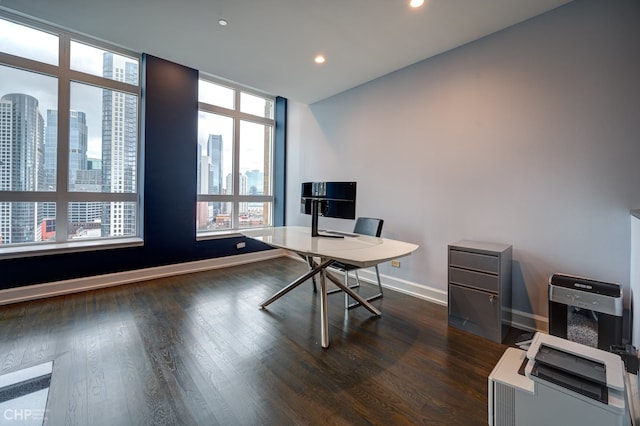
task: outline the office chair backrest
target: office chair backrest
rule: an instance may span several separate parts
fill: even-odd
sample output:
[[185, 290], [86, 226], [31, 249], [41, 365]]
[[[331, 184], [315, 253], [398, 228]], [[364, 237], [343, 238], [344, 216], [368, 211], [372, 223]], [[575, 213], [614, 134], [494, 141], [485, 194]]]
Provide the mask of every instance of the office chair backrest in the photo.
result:
[[382, 229], [383, 223], [384, 223], [383, 219], [374, 218], [358, 217], [355, 224], [353, 233], [371, 236], [380, 237]]

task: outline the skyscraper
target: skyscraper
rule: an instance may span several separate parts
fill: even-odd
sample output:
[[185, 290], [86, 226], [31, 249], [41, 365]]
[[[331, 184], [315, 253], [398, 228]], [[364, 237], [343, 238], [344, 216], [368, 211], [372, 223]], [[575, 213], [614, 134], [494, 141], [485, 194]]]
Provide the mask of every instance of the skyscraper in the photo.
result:
[[[206, 144], [206, 154], [199, 142], [198, 147], [198, 152], [199, 156], [197, 168], [198, 178], [198, 194], [220, 195], [225, 193], [223, 186], [222, 168], [223, 156], [223, 143], [221, 135], [209, 134]], [[216, 223], [218, 215], [222, 214], [224, 209], [224, 203], [218, 202], [199, 202], [197, 209], [197, 229], [201, 230], [210, 228], [209, 224]]]
[[210, 134], [207, 143], [207, 155], [209, 158], [210, 169], [209, 182], [209, 190], [208, 194], [214, 194], [218, 195], [223, 194], [223, 185], [222, 187], [223, 179], [222, 173], [223, 153], [223, 146], [222, 135], [218, 135]]
[[[12, 160], [12, 155], [13, 135], [10, 124], [12, 120], [12, 115], [13, 105], [11, 101], [2, 99], [0, 101], [0, 191], [6, 191], [11, 190]], [[11, 242], [11, 224], [12, 220], [11, 209], [11, 203], [6, 203], [0, 202], [0, 244]]]
[[[69, 118], [69, 148], [68, 191], [101, 192], [101, 171], [88, 171], [88, 161], [87, 157], [88, 145], [88, 129], [85, 112], [70, 111]], [[47, 121], [45, 135], [44, 176], [44, 189], [51, 191], [56, 190], [58, 113], [56, 110], [47, 110]], [[76, 202], [70, 204], [68, 212], [68, 228], [70, 235], [80, 228], [86, 228], [88, 224], [94, 224], [101, 219], [101, 204], [96, 202]], [[43, 203], [43, 218], [55, 224], [56, 213], [55, 202]]]
[[[48, 109], [45, 132], [44, 151], [44, 180], [43, 189], [47, 191], [55, 191], [57, 183], [57, 143], [58, 117], [57, 110]], [[47, 202], [42, 203], [43, 215], [43, 219], [50, 221], [51, 226], [55, 228], [56, 208], [55, 202]]]
[[[136, 189], [138, 132], [137, 123], [137, 106], [138, 98], [134, 95], [118, 92], [114, 90], [103, 89], [102, 154], [102, 184], [103, 192], [118, 193], [133, 193]], [[103, 237], [111, 236], [136, 235], [136, 207], [133, 203], [117, 202], [103, 203], [101, 227]], [[103, 56], [103, 76], [118, 81], [134, 84], [138, 84], [138, 65], [121, 56], [106, 51]]]
[[[57, 145], [58, 117], [57, 110], [47, 109], [47, 115], [45, 132], [44, 165], [44, 189], [48, 191], [55, 191], [57, 182], [56, 176], [57, 174]], [[46, 203], [49, 204], [53, 204], [53, 217], [55, 217], [55, 203]]]
[[[4, 95], [0, 100], [0, 189], [11, 191], [38, 191], [45, 190], [44, 185], [44, 120], [39, 111], [38, 100], [31, 96], [17, 93]], [[22, 202], [0, 203], [0, 238], [4, 244], [41, 241], [42, 206], [38, 203]]]
[[[197, 190], [199, 194], [208, 194], [209, 176], [209, 157], [203, 154], [202, 146], [198, 142], [197, 151], [198, 155], [197, 170]], [[209, 203], [205, 202], [197, 202], [196, 222], [197, 221], [196, 225], [197, 229], [206, 229], [209, 225], [210, 216], [208, 207]]]
[[[239, 195], [247, 195], [249, 191], [248, 182], [248, 177], [244, 174], [240, 174], [239, 179]], [[238, 215], [247, 215], [249, 210], [247, 202], [242, 202], [238, 204], [239, 208]]]
[[244, 172], [246, 173], [247, 179], [247, 186], [248, 186], [246, 195], [264, 195], [264, 174], [261, 170], [255, 169]]
[[[85, 112], [70, 111], [69, 122], [69, 173], [68, 178], [69, 190], [84, 190], [78, 187], [77, 176], [78, 171], [87, 169], [88, 133], [88, 131]], [[47, 125], [49, 128], [49, 123], [47, 120]]]

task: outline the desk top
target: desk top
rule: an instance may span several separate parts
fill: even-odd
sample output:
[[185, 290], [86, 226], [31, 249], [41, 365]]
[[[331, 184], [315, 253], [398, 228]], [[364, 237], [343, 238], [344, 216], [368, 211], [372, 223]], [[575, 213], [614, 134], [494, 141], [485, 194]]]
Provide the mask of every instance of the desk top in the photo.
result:
[[311, 228], [292, 226], [278, 227], [241, 231], [246, 236], [261, 241], [271, 246], [296, 252], [303, 255], [328, 258], [360, 267], [367, 267], [408, 255], [415, 251], [419, 246], [414, 244], [383, 238], [362, 235], [348, 236], [341, 238], [311, 237]]

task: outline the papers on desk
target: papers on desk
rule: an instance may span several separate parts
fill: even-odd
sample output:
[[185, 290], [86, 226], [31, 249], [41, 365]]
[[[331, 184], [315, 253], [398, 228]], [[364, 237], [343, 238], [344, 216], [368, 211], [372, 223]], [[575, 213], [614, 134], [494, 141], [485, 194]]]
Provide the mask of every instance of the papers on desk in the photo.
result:
[[332, 230], [324, 230], [320, 229], [319, 232], [328, 234], [333, 235], [345, 237], [358, 237], [358, 234], [351, 233], [342, 231]]

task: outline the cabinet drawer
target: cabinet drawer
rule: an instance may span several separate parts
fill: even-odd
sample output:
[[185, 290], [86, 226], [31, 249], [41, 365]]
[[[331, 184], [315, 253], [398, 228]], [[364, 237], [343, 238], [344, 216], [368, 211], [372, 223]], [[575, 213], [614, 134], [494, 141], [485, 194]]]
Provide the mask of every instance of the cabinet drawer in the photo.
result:
[[497, 294], [500, 290], [500, 279], [497, 275], [485, 274], [481, 272], [470, 271], [466, 269], [462, 269], [451, 267], [449, 270], [449, 282], [452, 284], [458, 284], [470, 287], [474, 287], [480, 290], [490, 291]]
[[485, 290], [497, 293], [499, 292], [499, 277], [496, 275], [489, 274], [453, 267], [449, 267], [449, 277], [450, 283], [474, 287], [481, 290]]
[[468, 269], [470, 269], [497, 274], [499, 273], [499, 258], [496, 256], [486, 255], [482, 254], [451, 249], [449, 253], [450, 259], [450, 265]]
[[500, 314], [501, 310], [499, 297], [494, 294], [454, 285], [449, 285], [448, 308], [449, 312], [448, 321], [449, 325], [498, 342], [502, 341], [502, 320]]

